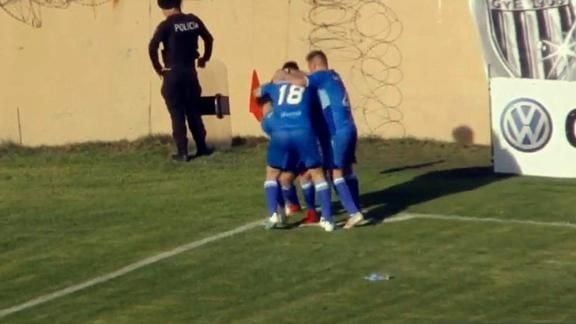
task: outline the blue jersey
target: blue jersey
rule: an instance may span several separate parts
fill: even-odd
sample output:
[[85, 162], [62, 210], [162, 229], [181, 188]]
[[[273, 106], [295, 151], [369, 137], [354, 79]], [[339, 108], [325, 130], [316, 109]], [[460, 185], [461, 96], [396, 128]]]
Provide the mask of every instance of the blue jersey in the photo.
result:
[[262, 123], [262, 128], [264, 132], [268, 135], [270, 135], [273, 130], [275, 126], [273, 124], [273, 113], [274, 112], [270, 111], [264, 117], [261, 123]]
[[269, 130], [312, 129], [311, 116], [311, 103], [313, 97], [309, 88], [294, 85], [287, 83], [268, 83], [262, 87], [262, 96], [268, 96], [271, 100], [273, 109], [271, 115], [266, 117], [271, 119], [266, 122]]
[[321, 70], [308, 75], [309, 85], [317, 89], [319, 98], [323, 109], [325, 120], [332, 135], [338, 131], [344, 129], [348, 130], [356, 128], [351, 109], [348, 95], [344, 84], [338, 73], [332, 70]]

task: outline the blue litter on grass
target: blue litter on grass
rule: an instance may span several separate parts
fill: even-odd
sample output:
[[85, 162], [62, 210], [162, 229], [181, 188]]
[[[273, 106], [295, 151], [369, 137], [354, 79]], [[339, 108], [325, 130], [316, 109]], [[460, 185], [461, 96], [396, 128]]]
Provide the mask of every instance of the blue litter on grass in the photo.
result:
[[394, 278], [393, 276], [389, 274], [373, 273], [368, 276], [364, 277], [364, 279], [371, 282], [388, 281]]

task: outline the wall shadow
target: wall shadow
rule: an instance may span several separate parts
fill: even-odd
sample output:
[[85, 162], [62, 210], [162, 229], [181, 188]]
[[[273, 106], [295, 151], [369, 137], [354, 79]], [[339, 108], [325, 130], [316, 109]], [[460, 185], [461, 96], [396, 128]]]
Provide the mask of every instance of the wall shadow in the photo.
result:
[[[371, 224], [377, 224], [406, 210], [411, 206], [431, 201], [440, 198], [455, 194], [474, 190], [493, 183], [508, 179], [516, 175], [510, 174], [496, 174], [492, 165], [481, 165], [472, 167], [465, 167], [431, 171], [418, 176], [406, 182], [387, 188], [363, 194], [361, 198], [362, 206], [367, 210], [366, 217], [371, 220]], [[436, 161], [414, 165], [410, 165], [382, 171], [382, 175], [406, 170], [422, 168], [427, 166], [440, 164], [445, 161]], [[500, 151], [499, 154], [506, 154], [499, 157], [506, 159], [509, 170], [521, 170], [513, 156], [506, 151]], [[499, 145], [496, 139], [494, 144]]]
[[475, 141], [475, 136], [474, 132], [469, 126], [463, 125], [458, 127], [457, 127], [452, 131], [452, 135], [453, 139], [457, 144], [465, 146], [473, 145]]
[[410, 181], [381, 190], [362, 195], [361, 200], [363, 205], [369, 210], [366, 215], [373, 223], [378, 223], [382, 221], [406, 210], [411, 206], [454, 194], [474, 190], [489, 184], [510, 178], [510, 175], [499, 175], [494, 173], [491, 166], [480, 166], [445, 170], [432, 171], [416, 177]]
[[420, 169], [437, 165], [446, 162], [446, 160], [439, 160], [435, 161], [417, 164], [398, 167], [387, 169], [380, 172], [380, 174], [390, 174], [410, 170]]

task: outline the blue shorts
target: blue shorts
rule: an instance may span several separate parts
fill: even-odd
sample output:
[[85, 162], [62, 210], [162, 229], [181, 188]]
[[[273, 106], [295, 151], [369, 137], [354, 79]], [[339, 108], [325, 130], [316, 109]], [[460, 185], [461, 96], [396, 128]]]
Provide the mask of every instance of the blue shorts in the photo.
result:
[[357, 162], [356, 155], [357, 142], [358, 138], [356, 129], [344, 129], [336, 131], [332, 136], [330, 145], [322, 145], [324, 164], [325, 168], [330, 169], [344, 169], [350, 167]]
[[305, 169], [310, 169], [317, 168], [322, 166], [322, 162], [316, 136], [311, 130], [305, 129], [295, 129], [291, 130], [277, 130], [271, 133], [270, 144], [269, 142], [267, 162], [269, 166], [278, 169], [285, 171], [296, 171], [300, 162]]

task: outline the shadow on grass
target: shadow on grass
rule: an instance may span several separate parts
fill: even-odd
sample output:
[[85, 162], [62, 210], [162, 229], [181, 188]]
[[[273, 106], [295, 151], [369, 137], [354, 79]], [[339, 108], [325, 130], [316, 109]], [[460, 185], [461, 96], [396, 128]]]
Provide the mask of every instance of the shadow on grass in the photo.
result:
[[418, 176], [407, 182], [388, 188], [378, 191], [362, 195], [361, 199], [364, 206], [370, 210], [366, 216], [374, 223], [378, 223], [399, 213], [411, 206], [454, 194], [473, 190], [500, 181], [510, 178], [510, 175], [499, 175], [494, 173], [491, 167], [486, 166], [484, 167], [474, 167], [446, 170], [434, 171]]
[[381, 171], [380, 174], [389, 174], [396, 173], [408, 170], [420, 169], [437, 165], [446, 162], [446, 160], [438, 160], [436, 161], [435, 161], [424, 163], [407, 166], [392, 168], [385, 170]]

